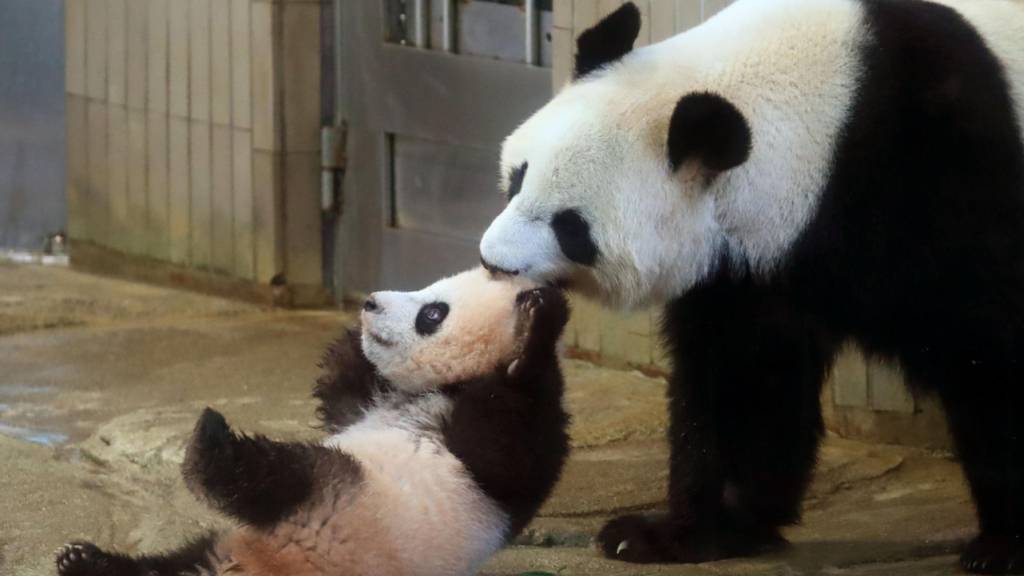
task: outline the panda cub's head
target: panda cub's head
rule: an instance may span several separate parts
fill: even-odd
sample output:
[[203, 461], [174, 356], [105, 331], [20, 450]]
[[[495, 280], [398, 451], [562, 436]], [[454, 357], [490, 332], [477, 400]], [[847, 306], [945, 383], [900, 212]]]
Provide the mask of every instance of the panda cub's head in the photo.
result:
[[481, 267], [441, 280], [421, 290], [413, 292], [384, 291], [373, 293], [365, 303], [361, 316], [362, 326], [361, 343], [365, 356], [388, 382], [402, 390], [416, 392], [484, 375], [513, 360], [517, 352], [516, 330], [523, 311], [516, 303], [518, 294], [537, 286], [526, 278], [495, 279]]

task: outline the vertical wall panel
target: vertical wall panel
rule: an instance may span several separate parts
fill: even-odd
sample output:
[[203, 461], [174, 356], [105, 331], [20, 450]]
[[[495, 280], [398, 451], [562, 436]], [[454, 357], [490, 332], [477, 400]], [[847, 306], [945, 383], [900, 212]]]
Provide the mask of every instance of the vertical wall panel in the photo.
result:
[[129, 107], [138, 110], [144, 109], [146, 101], [147, 64], [148, 0], [128, 0], [127, 7], [127, 103]]
[[706, 20], [710, 18], [715, 14], [723, 9], [727, 6], [732, 3], [732, 0], [703, 0], [703, 19]]
[[127, 250], [129, 241], [128, 232], [128, 129], [126, 108], [118, 105], [110, 105], [107, 110], [108, 116], [108, 142], [107, 195], [109, 199], [110, 219], [107, 229], [107, 244], [119, 250]]
[[86, 95], [86, 0], [65, 0], [65, 88], [67, 93], [78, 95]]
[[261, 283], [269, 282], [275, 274], [282, 272], [281, 246], [280, 242], [281, 236], [280, 168], [280, 157], [277, 153], [254, 149], [252, 161], [253, 165], [253, 231], [255, 251], [255, 264], [256, 280]]
[[106, 229], [108, 224], [107, 175], [108, 160], [107, 155], [107, 112], [106, 103], [92, 101], [88, 102], [88, 166], [89, 176], [87, 193], [84, 198], [86, 219], [84, 234], [84, 238], [98, 242], [105, 242], [107, 238]]
[[168, 246], [170, 259], [176, 263], [186, 263], [189, 257], [190, 189], [189, 139], [189, 124], [187, 119], [172, 116], [169, 120], [169, 173], [168, 177], [169, 187], [169, 242]]
[[232, 272], [234, 265], [234, 232], [232, 176], [233, 164], [231, 127], [215, 124], [212, 129], [212, 193], [211, 250], [212, 266], [219, 271]]
[[169, 85], [169, 110], [171, 114], [184, 118], [189, 116], [189, 2], [185, 0], [167, 0], [166, 5], [168, 9], [169, 51], [168, 81]]
[[598, 19], [603, 18], [623, 5], [623, 0], [598, 0]]
[[159, 112], [163, 113], [167, 111], [168, 93], [168, 0], [148, 0], [147, 49], [147, 60], [146, 64], [147, 82], [147, 109], [153, 112]]
[[210, 10], [211, 18], [210, 31], [211, 43], [210, 47], [211, 65], [210, 71], [211, 85], [211, 118], [214, 123], [229, 126], [231, 122], [231, 85], [232, 81], [231, 64], [230, 0], [211, 0]]
[[210, 0], [189, 0], [189, 47], [190, 117], [194, 120], [209, 121], [210, 117], [210, 10]]
[[211, 195], [212, 191], [211, 156], [211, 125], [205, 122], [191, 121], [189, 135], [191, 180], [190, 223], [190, 265], [202, 268], [209, 268], [211, 261]]
[[87, 101], [83, 96], [67, 95], [65, 108], [67, 132], [65, 141], [66, 149], [66, 194], [68, 205], [68, 234], [72, 239], [84, 238], [86, 209], [85, 201], [88, 194], [89, 176], [88, 153], [88, 134]]
[[675, 0], [650, 0], [651, 24], [651, 28], [650, 32], [651, 42], [657, 42], [668, 38], [675, 34]]
[[168, 237], [169, 215], [169, 175], [168, 170], [169, 150], [168, 117], [163, 112], [148, 112], [146, 127], [147, 147], [147, 211], [146, 226], [148, 231], [146, 253], [161, 260], [169, 258], [169, 241]]
[[147, 155], [146, 120], [145, 111], [130, 109], [128, 115], [127, 187], [128, 189], [127, 251], [133, 254], [145, 254], [148, 246], [147, 236], [153, 231], [147, 224]]
[[126, 73], [127, 57], [126, 46], [127, 18], [125, 0], [107, 0], [107, 84], [107, 98], [110, 103], [124, 105], [126, 101]]
[[233, 141], [232, 145], [233, 163], [232, 177], [233, 195], [234, 267], [234, 274], [242, 278], [251, 279], [255, 278], [255, 252], [254, 241], [252, 157], [252, 136], [250, 131], [237, 129], [233, 133]]
[[232, 106], [233, 126], [245, 128], [251, 128], [251, 94], [250, 71], [251, 65], [250, 54], [250, 11], [251, 5], [250, 0], [231, 0], [231, 39], [230, 50], [231, 54], [232, 96]]
[[675, 32], [681, 32], [700, 24], [702, 20], [703, 9], [701, 0], [676, 0], [676, 12]]
[[641, 14], [641, 27], [634, 45], [636, 47], [646, 46], [651, 43], [651, 4], [650, 0], [636, 0], [635, 3]]
[[285, 231], [287, 275], [290, 284], [319, 285], [322, 280], [321, 235], [319, 195], [319, 155], [312, 153], [289, 153], [285, 158]]
[[554, 28], [552, 31], [553, 39], [552, 37], [553, 57], [552, 74], [553, 88], [556, 93], [570, 81], [573, 73], [574, 61], [573, 31], [570, 29]]
[[574, 37], [578, 37], [583, 32], [598, 22], [599, 17], [597, 0], [574, 0], [573, 27], [574, 33]]
[[[319, 129], [321, 117], [320, 100], [321, 94], [319, 62], [320, 54], [320, 34], [309, 32], [320, 30], [320, 6], [316, 4], [305, 4], [296, 3], [283, 5], [283, 15], [282, 62], [291, 63], [282, 67], [281, 76], [284, 88], [283, 100], [284, 116], [284, 141], [289, 153], [300, 152], [318, 152], [320, 145]], [[289, 187], [289, 194], [306, 193], [306, 190], [294, 190]], [[311, 63], [305, 66], [291, 64], [302, 62]], [[319, 193], [314, 186], [312, 193], [318, 197]]]
[[278, 64], [275, 57], [276, 44], [275, 40], [276, 30], [275, 22], [278, 17], [279, 5], [270, 3], [258, 2], [252, 4], [251, 20], [252, 88], [252, 116], [254, 149], [265, 150], [276, 150], [279, 146], [280, 137], [277, 120], [277, 86], [275, 68]]
[[107, 0], [86, 0], [86, 86], [88, 97], [96, 99], [106, 99], [107, 85]]
[[562, 0], [553, 2], [553, 18], [552, 25], [556, 28], [571, 29], [573, 25], [574, 0]]

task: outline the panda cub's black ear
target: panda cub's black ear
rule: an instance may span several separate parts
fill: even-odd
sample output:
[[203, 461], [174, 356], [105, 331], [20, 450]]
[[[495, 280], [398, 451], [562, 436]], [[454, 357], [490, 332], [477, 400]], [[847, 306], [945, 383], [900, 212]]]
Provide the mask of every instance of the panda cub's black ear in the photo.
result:
[[603, 19], [599, 23], [583, 32], [577, 40], [577, 53], [575, 63], [574, 78], [579, 78], [605, 65], [615, 61], [631, 51], [641, 28], [641, 17], [639, 9], [631, 2], [627, 2]]
[[730, 102], [719, 95], [707, 92], [687, 94], [677, 102], [670, 120], [667, 143], [667, 151], [670, 168], [674, 173], [686, 161], [695, 160], [711, 172], [723, 172], [743, 164], [749, 156], [752, 140], [749, 126], [743, 114]]

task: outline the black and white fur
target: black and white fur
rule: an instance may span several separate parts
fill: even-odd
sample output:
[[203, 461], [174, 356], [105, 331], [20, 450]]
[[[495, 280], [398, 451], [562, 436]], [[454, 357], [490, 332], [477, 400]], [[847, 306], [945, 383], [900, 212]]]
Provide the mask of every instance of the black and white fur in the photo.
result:
[[796, 521], [823, 429], [818, 395], [837, 348], [853, 339], [870, 353], [899, 362], [913, 385], [941, 396], [972, 490], [982, 532], [963, 553], [962, 566], [977, 572], [1024, 571], [1024, 3], [1002, 0], [739, 0], [702, 25], [658, 44], [631, 51], [640, 24], [638, 10], [629, 3], [579, 38], [576, 79], [506, 139], [502, 155], [503, 182], [510, 202], [481, 239], [481, 259], [492, 270], [570, 286], [619, 308], [666, 304], [662, 331], [675, 368], [670, 380], [671, 444], [669, 511], [658, 517], [627, 515], [609, 523], [598, 537], [606, 555], [636, 562], [692, 562], [748, 554], [781, 542], [777, 528]]
[[288, 443], [234, 433], [221, 415], [208, 408], [199, 421], [186, 454], [183, 474], [193, 492], [243, 525], [228, 534], [209, 536], [166, 555], [132, 557], [103, 551], [88, 543], [75, 543], [63, 548], [56, 561], [61, 576], [163, 576], [193, 574], [254, 576], [413, 575], [468, 575], [525, 527], [555, 484], [568, 451], [567, 416], [562, 407], [563, 384], [555, 348], [569, 313], [562, 293], [552, 288], [525, 288], [526, 283], [493, 280], [480, 268], [439, 282], [419, 292], [379, 292], [364, 307], [362, 336], [351, 332], [330, 347], [314, 394], [321, 402], [318, 413], [330, 435], [320, 444]]

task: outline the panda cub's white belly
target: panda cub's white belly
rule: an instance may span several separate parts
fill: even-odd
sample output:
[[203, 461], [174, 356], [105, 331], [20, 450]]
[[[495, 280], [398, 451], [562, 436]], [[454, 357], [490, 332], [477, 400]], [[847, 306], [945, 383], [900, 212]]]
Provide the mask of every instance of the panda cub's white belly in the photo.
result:
[[406, 575], [474, 574], [483, 562], [501, 548], [508, 525], [507, 515], [474, 483], [464, 465], [445, 447], [439, 434], [431, 431], [450, 408], [450, 402], [440, 394], [400, 409], [385, 407], [371, 409], [360, 422], [325, 440], [324, 445], [342, 450], [352, 456], [363, 466], [364, 483], [353, 505], [372, 515], [373, 521], [394, 546], [398, 562], [406, 568]]

